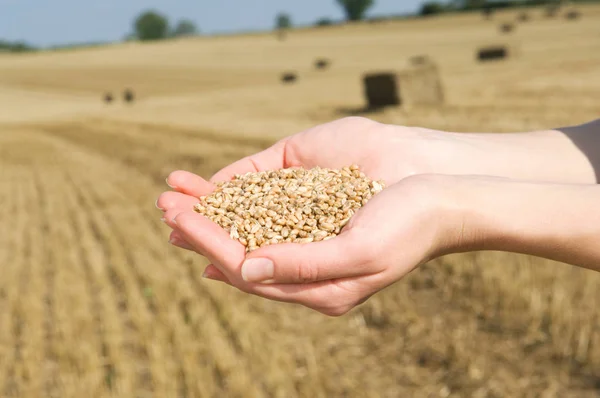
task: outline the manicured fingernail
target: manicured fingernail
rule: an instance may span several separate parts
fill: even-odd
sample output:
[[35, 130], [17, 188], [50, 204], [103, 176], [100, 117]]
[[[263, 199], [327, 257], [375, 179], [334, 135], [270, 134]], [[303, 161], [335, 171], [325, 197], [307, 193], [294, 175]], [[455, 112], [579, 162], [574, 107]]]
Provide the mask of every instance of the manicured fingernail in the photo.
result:
[[176, 187], [170, 184], [168, 180], [168, 176], [165, 180], [166, 184], [171, 188], [175, 189]]
[[242, 277], [246, 282], [257, 283], [267, 282], [272, 280], [274, 276], [274, 265], [272, 261], [268, 259], [264, 258], [256, 258], [252, 259], [249, 259], [244, 262], [242, 266]]
[[158, 201], [160, 199], [157, 199], [155, 203], [155, 207], [160, 210], [164, 211], [164, 209], [160, 207], [159, 208]]

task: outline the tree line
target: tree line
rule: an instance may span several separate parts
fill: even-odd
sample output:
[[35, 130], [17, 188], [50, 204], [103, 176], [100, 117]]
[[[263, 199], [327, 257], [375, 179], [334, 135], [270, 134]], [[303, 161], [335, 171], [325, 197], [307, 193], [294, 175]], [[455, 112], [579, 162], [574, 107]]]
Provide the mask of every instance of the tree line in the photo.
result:
[[0, 41], [0, 52], [13, 52], [17, 53], [22, 52], [26, 52], [34, 50], [34, 47], [27, 44], [28, 43], [20, 42], [12, 42], [1, 40]]
[[[172, 31], [169, 27], [169, 22], [166, 16], [154, 10], [147, 10], [137, 17], [134, 23], [134, 31], [128, 37], [129, 40], [134, 39], [145, 41], [166, 39], [172, 37], [188, 36], [197, 34], [198, 30], [193, 21], [187, 20], [180, 21]], [[349, 21], [355, 21], [363, 19], [368, 9], [374, 5], [374, 0], [336, 0], [336, 3], [341, 7]], [[287, 29], [292, 27], [292, 20], [290, 15], [286, 13], [279, 13], [275, 19], [275, 29]], [[316, 24], [322, 26], [331, 24], [334, 22], [326, 18], [321, 18]]]
[[[132, 32], [127, 35], [125, 39], [130, 40], [148, 41], [198, 35], [200, 31], [196, 24], [191, 19], [182, 19], [172, 25], [168, 18], [157, 10], [148, 10], [143, 12], [134, 20]], [[560, 5], [563, 0], [451, 0], [447, 1], [437, 0], [431, 0], [422, 4], [416, 16], [425, 16], [448, 12], [455, 12], [479, 10], [489, 10], [514, 7], [548, 5]], [[368, 11], [375, 4], [375, 0], [335, 0], [336, 4], [341, 7], [347, 21], [359, 21], [365, 19]], [[0, 40], [0, 52], [23, 52], [36, 50], [36, 48], [22, 42], [9, 42]], [[292, 17], [286, 13], [279, 13], [275, 18], [274, 29], [283, 30], [293, 27]], [[328, 26], [336, 23], [331, 18], [323, 17], [314, 22], [314, 26]], [[571, 0], [571, 2], [599, 2], [600, 0]], [[54, 48], [67, 48], [82, 47], [86, 45], [59, 46]], [[387, 17], [379, 17], [378, 19], [387, 19]], [[400, 17], [411, 17], [406, 14]]]
[[[498, 9], [502, 9], [533, 6], [559, 6], [567, 2], [562, 0], [452, 0], [447, 2], [434, 0], [423, 3], [419, 12], [420, 17], [448, 12], [461, 12], [482, 10], [491, 11]], [[570, 3], [586, 3], [599, 2], [600, 0], [571, 0]]]

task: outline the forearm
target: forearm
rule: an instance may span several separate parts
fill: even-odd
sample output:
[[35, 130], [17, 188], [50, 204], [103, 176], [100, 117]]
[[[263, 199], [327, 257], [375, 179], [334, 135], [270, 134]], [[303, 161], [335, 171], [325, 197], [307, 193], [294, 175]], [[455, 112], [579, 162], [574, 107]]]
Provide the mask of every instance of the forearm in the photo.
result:
[[506, 251], [533, 255], [600, 271], [600, 185], [580, 185], [544, 184], [521, 182], [498, 179], [471, 178], [462, 180], [456, 184], [453, 196], [453, 202], [460, 211], [460, 231], [457, 236], [457, 251], [486, 250]]
[[422, 153], [430, 154], [427, 158], [426, 172], [433, 173], [464, 175], [490, 175], [523, 180], [568, 183], [595, 184], [600, 180], [600, 140], [600, 120], [588, 124], [562, 129], [521, 133], [494, 134], [490, 133], [443, 133], [423, 130]]

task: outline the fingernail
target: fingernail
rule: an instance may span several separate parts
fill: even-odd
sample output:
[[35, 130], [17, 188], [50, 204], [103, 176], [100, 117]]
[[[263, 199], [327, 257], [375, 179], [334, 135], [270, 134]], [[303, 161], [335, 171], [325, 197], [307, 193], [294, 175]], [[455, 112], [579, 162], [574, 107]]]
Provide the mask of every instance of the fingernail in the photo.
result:
[[168, 181], [168, 176], [165, 180], [166, 184], [167, 185], [171, 188], [175, 189], [176, 187], [171, 185]]
[[164, 223], [165, 223], [168, 221], [164, 218], [159, 219]]
[[206, 269], [202, 275], [203, 278], [214, 280], [218, 280], [214, 274], [207, 270]]
[[163, 210], [160, 206], [159, 208], [158, 201], [160, 199], [157, 199], [155, 203], [155, 207], [160, 210], [164, 211], [164, 208]]
[[174, 218], [170, 221], [175, 225], [177, 225], [176, 218], [177, 217]]
[[249, 259], [244, 262], [242, 266], [242, 275], [243, 279], [247, 282], [256, 283], [266, 282], [272, 280], [274, 276], [274, 265], [272, 261], [268, 259], [264, 258], [255, 258], [253, 259]]
[[202, 276], [203, 278], [216, 281], [221, 281], [212, 275], [205, 272]]

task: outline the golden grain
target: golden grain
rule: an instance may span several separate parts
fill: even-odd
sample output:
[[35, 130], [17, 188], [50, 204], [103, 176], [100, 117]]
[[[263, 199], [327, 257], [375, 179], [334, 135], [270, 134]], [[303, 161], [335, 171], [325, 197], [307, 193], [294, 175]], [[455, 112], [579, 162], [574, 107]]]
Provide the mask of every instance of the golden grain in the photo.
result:
[[[246, 251], [250, 252], [267, 245], [287, 242], [298, 243], [307, 243], [324, 240], [337, 235], [358, 209], [365, 205], [373, 196], [384, 189], [384, 182], [369, 180], [355, 164], [338, 170], [317, 167], [312, 169], [293, 168], [236, 175], [232, 181], [220, 183], [212, 194], [199, 198], [200, 202], [194, 207], [195, 211], [206, 216], [226, 230], [232, 239], [236, 239], [246, 247]], [[240, 221], [240, 215], [244, 220]]]

